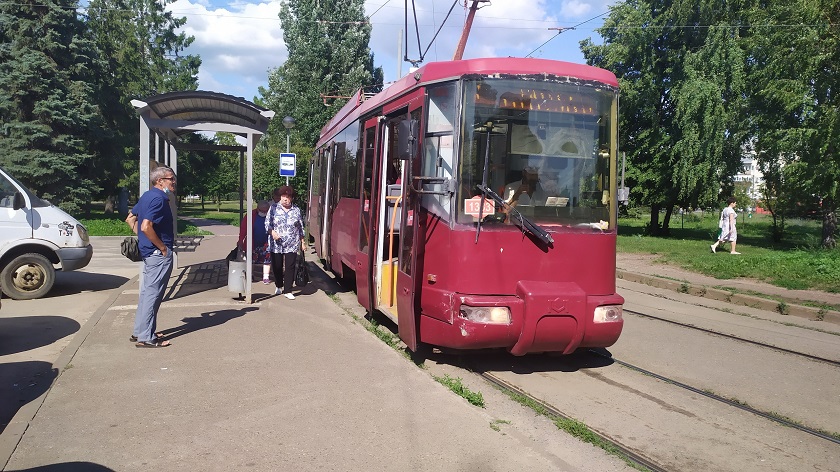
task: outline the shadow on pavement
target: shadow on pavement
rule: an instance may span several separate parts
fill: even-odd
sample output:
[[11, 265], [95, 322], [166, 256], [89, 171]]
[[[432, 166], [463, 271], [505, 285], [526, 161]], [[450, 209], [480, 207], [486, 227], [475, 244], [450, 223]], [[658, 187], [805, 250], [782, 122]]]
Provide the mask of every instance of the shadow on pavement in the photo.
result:
[[58, 340], [74, 333], [80, 329], [81, 325], [73, 319], [61, 316], [21, 316], [19, 317], [0, 317], [0, 356], [22, 352], [49, 345]]
[[89, 462], [67, 462], [65, 463], [60, 463], [47, 465], [24, 469], [16, 469], [10, 472], [102, 472], [113, 471], [113, 469], [97, 464]]
[[108, 274], [93, 273], [78, 271], [64, 272], [58, 271], [56, 274], [56, 279], [54, 287], [44, 298], [49, 298], [76, 294], [84, 292], [90, 292], [105, 291], [117, 288], [123, 285], [129, 278]]
[[58, 373], [51, 363], [36, 361], [27, 361], [25, 362], [12, 362], [0, 364], [0, 432], [2, 432], [20, 408], [39, 397], [50, 388]]
[[247, 307], [239, 309], [233, 309], [205, 312], [196, 317], [182, 318], [183, 325], [177, 327], [161, 330], [165, 339], [170, 340], [200, 330], [214, 327], [225, 323], [230, 320], [243, 316], [249, 312], [258, 310], [258, 307]]

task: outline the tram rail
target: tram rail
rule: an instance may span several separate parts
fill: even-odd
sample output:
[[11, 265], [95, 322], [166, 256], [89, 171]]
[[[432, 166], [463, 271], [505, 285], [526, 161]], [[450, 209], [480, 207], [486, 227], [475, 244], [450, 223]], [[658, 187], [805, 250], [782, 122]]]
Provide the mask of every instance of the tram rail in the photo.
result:
[[[521, 396], [538, 405], [546, 411], [553, 417], [568, 420], [576, 420], [568, 416], [552, 405], [535, 397], [519, 387], [489, 372], [477, 373], [486, 381], [503, 390], [511, 392]], [[606, 434], [593, 429], [589, 426], [586, 427], [602, 441], [610, 445], [622, 456], [626, 459], [635, 464], [643, 467], [652, 472], [665, 472], [668, 470], [652, 460], [645, 457], [639, 453], [625, 446]]]
[[719, 402], [753, 414], [772, 421], [798, 430], [840, 445], [840, 438], [834, 437], [819, 430], [802, 425], [754, 408], [742, 403], [728, 399], [722, 396], [694, 387], [671, 378], [660, 375], [635, 365], [625, 362], [593, 349], [585, 351], [599, 357], [607, 359], [622, 366], [659, 380]]
[[789, 349], [762, 342], [744, 338], [739, 336], [728, 334], [713, 330], [665, 318], [630, 310], [625, 307], [624, 313], [664, 322], [674, 325], [714, 335], [733, 340], [738, 341], [788, 354], [794, 355], [812, 360], [829, 364], [840, 368], [840, 360], [830, 359]]

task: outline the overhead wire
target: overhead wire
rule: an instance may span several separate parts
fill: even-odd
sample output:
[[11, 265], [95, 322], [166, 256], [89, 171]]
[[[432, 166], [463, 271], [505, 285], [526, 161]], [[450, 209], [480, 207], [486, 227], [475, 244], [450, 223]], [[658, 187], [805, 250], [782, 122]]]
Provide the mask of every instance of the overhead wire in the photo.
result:
[[542, 44], [523, 57], [529, 57], [533, 54], [551, 41], [559, 36], [562, 32], [575, 29], [579, 26], [581, 26], [587, 23], [595, 20], [609, 13], [608, 11], [603, 13], [568, 28], [558, 28], [557, 34], [550, 38]]

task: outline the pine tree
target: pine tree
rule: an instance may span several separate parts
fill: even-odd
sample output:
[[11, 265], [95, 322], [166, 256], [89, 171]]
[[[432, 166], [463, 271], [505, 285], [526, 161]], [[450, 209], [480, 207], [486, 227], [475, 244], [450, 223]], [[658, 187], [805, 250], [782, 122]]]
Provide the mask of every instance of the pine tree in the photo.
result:
[[78, 4], [75, 0], [25, 0], [0, 3], [0, 136], [0, 164], [36, 193], [71, 212], [79, 212], [97, 190], [92, 165], [94, 161], [93, 147], [105, 138], [100, 112], [96, 102], [95, 73], [101, 69], [94, 46], [85, 35], [84, 25], [75, 15]]

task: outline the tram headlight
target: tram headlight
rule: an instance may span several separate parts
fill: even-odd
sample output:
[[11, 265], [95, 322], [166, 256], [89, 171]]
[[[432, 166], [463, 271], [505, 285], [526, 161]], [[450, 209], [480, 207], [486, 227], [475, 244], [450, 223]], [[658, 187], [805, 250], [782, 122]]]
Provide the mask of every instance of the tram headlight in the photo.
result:
[[481, 323], [494, 324], [510, 324], [511, 320], [511, 315], [509, 307], [475, 307], [467, 305], [461, 305], [460, 310], [460, 316], [470, 321]]
[[594, 311], [594, 317], [593, 321], [596, 323], [602, 323], [617, 322], [623, 319], [623, 305], [607, 305], [597, 307]]

